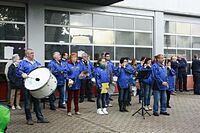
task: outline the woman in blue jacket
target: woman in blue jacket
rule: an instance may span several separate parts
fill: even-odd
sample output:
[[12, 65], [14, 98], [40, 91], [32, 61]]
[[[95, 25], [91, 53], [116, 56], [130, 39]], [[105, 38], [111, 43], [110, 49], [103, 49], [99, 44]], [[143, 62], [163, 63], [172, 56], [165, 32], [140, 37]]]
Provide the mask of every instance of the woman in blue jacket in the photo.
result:
[[[84, 73], [82, 66], [77, 60], [78, 59], [77, 54], [78, 53], [71, 53], [68, 64], [69, 71], [68, 78], [69, 76], [69, 81], [68, 86], [69, 84], [68, 95], [67, 108], [68, 116], [72, 116], [71, 109], [72, 96], [74, 99], [75, 113], [76, 115], [80, 115], [79, 108], [79, 95], [81, 83], [80, 79], [84, 78], [88, 75]], [[71, 81], [73, 82], [70, 82]]]
[[126, 108], [128, 100], [128, 96], [130, 84], [129, 80], [130, 82], [131, 75], [135, 74], [134, 73], [134, 70], [132, 66], [129, 63], [128, 65], [128, 61], [127, 58], [121, 58], [120, 61], [120, 65], [115, 71], [116, 76], [118, 77], [118, 81], [117, 81], [120, 88], [119, 95], [119, 102], [120, 112], [128, 112], [128, 110]]
[[170, 104], [169, 104], [171, 92], [172, 94], [175, 90], [175, 80], [174, 80], [176, 76], [176, 71], [172, 68], [171, 67], [171, 60], [167, 60], [166, 64], [167, 68], [167, 72], [168, 80], [169, 87], [167, 91], [166, 90], [167, 96], [167, 108], [171, 108]]
[[[106, 69], [106, 63], [107, 65], [106, 59], [102, 58], [100, 58], [97, 63], [97, 66], [95, 70], [95, 78], [96, 82], [97, 96], [96, 105], [97, 103], [97, 114], [103, 115], [104, 114], [108, 114], [106, 107], [106, 103], [105, 99], [108, 92], [108, 91], [105, 91], [106, 88], [108, 90], [109, 86], [110, 76], [108, 69]], [[107, 84], [107, 88], [106, 86]], [[101, 104], [102, 102], [102, 106]]]
[[142, 86], [144, 90], [143, 94], [144, 96], [144, 106], [145, 110], [152, 110], [151, 106], [150, 105], [150, 101], [152, 93], [152, 86], [151, 88], [152, 82], [151, 65], [152, 59], [150, 58], [146, 58], [142, 67], [141, 70], [145, 70], [149, 71], [149, 73], [145, 79], [143, 80], [142, 85]]

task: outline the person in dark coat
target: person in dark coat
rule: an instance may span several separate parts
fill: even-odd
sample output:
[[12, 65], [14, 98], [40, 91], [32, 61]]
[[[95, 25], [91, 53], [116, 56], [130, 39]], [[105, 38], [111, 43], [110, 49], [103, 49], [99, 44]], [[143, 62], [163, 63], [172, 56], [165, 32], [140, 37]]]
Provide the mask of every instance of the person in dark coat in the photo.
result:
[[[177, 60], [177, 57], [176, 56], [172, 56], [171, 59], [171, 68], [174, 69], [175, 73], [176, 73], [174, 77], [174, 81], [175, 79], [174, 83], [175, 87], [174, 85], [175, 91], [177, 90], [177, 86], [176, 86], [178, 79], [178, 70], [179, 64]], [[173, 91], [173, 93], [174, 93], [174, 92]]]
[[198, 55], [194, 55], [194, 57], [192, 63], [192, 70], [194, 85], [194, 94], [196, 94], [200, 95], [200, 60], [198, 59]]
[[179, 56], [178, 55], [178, 59], [177, 59], [179, 64], [178, 69], [178, 74], [179, 86], [179, 90], [180, 92], [185, 91], [187, 91], [187, 73], [186, 69], [187, 67], [187, 63], [186, 59]]
[[[10, 85], [11, 90], [10, 99], [10, 104], [13, 110], [15, 110], [17, 107], [17, 109], [21, 109], [20, 104], [20, 92], [22, 88], [23, 84], [23, 81], [16, 76], [16, 69], [20, 61], [20, 58], [18, 54], [14, 54], [12, 57], [12, 60], [13, 62], [8, 69], [8, 77]], [[14, 101], [16, 97], [16, 107], [15, 109]]]

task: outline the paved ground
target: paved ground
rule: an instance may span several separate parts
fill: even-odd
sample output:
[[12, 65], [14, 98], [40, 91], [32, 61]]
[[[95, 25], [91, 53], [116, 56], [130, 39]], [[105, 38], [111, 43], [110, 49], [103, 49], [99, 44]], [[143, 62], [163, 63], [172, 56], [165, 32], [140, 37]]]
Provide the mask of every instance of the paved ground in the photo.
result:
[[[153, 116], [146, 116], [145, 121], [138, 113], [135, 117], [131, 115], [141, 106], [138, 103], [138, 98], [134, 96], [132, 103], [134, 104], [128, 108], [130, 112], [126, 113], [122, 113], [118, 111], [117, 96], [113, 96], [114, 100], [112, 103], [114, 107], [109, 108], [109, 115], [100, 116], [96, 114], [96, 104], [87, 102], [80, 104], [80, 112], [83, 114], [80, 116], [73, 115], [73, 117], [68, 117], [66, 111], [59, 109], [55, 112], [48, 109], [48, 104], [45, 110], [43, 110], [45, 117], [51, 122], [48, 124], [39, 124], [35, 123], [32, 127], [25, 124], [25, 117], [24, 112], [20, 110], [12, 111], [11, 116], [12, 120], [8, 128], [8, 133], [68, 133], [82, 132], [80, 133], [91, 132], [99, 133], [106, 132], [127, 132], [132, 133], [137, 132], [144, 133], [142, 132], [149, 133], [153, 132], [156, 133], [200, 133], [200, 95], [192, 95], [190, 91], [190, 93], [182, 93], [171, 97], [171, 104], [172, 108], [167, 111], [172, 115], [168, 116], [161, 116], [157, 117]], [[36, 121], [35, 115], [33, 114], [34, 121]]]

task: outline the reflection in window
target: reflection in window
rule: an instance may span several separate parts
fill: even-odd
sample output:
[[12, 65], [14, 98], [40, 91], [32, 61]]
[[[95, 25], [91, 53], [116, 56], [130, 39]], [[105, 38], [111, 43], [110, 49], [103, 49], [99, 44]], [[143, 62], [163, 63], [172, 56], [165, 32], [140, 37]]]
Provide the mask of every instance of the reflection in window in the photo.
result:
[[71, 43], [83, 43], [88, 44], [92, 43], [92, 38], [93, 40], [92, 34], [92, 30], [88, 29], [80, 29], [76, 28], [72, 28], [70, 29]]
[[165, 33], [175, 33], [176, 31], [176, 23], [174, 22], [169, 21], [165, 21]]
[[120, 60], [120, 58], [125, 57], [133, 58], [134, 56], [134, 48], [124, 47], [116, 47], [116, 60]]
[[61, 41], [65, 42], [69, 42], [69, 28], [65, 27], [45, 27], [45, 41], [48, 42], [61, 42]]
[[146, 46], [152, 46], [152, 34], [146, 33], [135, 33], [135, 45]]
[[87, 46], [75, 45], [71, 45], [71, 53], [74, 52], [78, 53], [78, 51], [83, 51], [87, 53], [90, 57], [91, 60], [92, 58], [92, 46]]
[[97, 44], [113, 44], [114, 42], [114, 35], [113, 31], [109, 31], [103, 30], [105, 31], [101, 30], [94, 30], [94, 43]]
[[114, 17], [114, 22], [115, 28], [122, 29], [130, 29], [128, 30], [133, 29], [134, 29], [134, 25], [133, 18], [123, 17]]
[[[4, 54], [5, 50], [4, 52], [5, 47], [13, 47], [13, 53], [15, 54], [19, 54], [19, 55], [22, 59], [25, 55], [25, 44], [20, 44], [14, 43], [16, 44], [10, 43], [0, 43], [0, 59], [6, 59], [4, 58]], [[10, 58], [12, 58], [11, 56]]]
[[176, 33], [181, 34], [190, 34], [190, 24], [188, 23], [181, 23], [177, 22], [176, 25]]
[[115, 38], [115, 44], [119, 44], [130, 45], [132, 44], [133, 46], [134, 42], [134, 33], [130, 32], [116, 31]]
[[93, 25], [94, 27], [107, 28], [113, 28], [113, 16], [103, 15], [94, 14], [93, 17]]
[[165, 47], [176, 47], [176, 36], [166, 35], [164, 37]]
[[191, 61], [191, 51], [189, 50], [177, 50], [177, 55], [181, 55], [179, 56], [186, 58], [188, 60], [186, 61]]
[[147, 57], [151, 58], [152, 56], [152, 49], [150, 48], [135, 48], [136, 58], [138, 60], [142, 59], [140, 58], [144, 56]]
[[4, 23], [0, 23], [0, 40], [13, 40], [24, 41], [25, 39], [25, 25], [21, 24], [12, 24]]
[[1, 62], [0, 65], [0, 81], [3, 82], [1, 81], [6, 82], [7, 82], [7, 80], [5, 74], [5, 67], [7, 63], [8, 62]]
[[67, 45], [52, 45], [46, 44], [45, 47], [45, 60], [50, 60], [54, 57], [52, 57], [54, 52], [60, 52], [61, 54], [65, 52], [68, 53], [69, 53], [69, 46]]
[[135, 30], [139, 30], [152, 31], [152, 20], [151, 19], [147, 19], [135, 18]]
[[87, 26], [91, 27], [92, 25], [92, 14], [83, 13], [71, 12], [70, 13], [70, 25], [81, 26]]
[[94, 59], [97, 60], [100, 58], [102, 53], [106, 52], [110, 53], [111, 59], [112, 61], [114, 58], [114, 47], [109, 47], [99, 46], [95, 46], [94, 49]]
[[192, 40], [192, 48], [200, 48], [200, 37], [193, 37]]
[[200, 56], [200, 50], [193, 50], [192, 53], [192, 57], [194, 57], [194, 55], [198, 55], [199, 58]]
[[190, 37], [184, 36], [177, 36], [177, 47], [182, 48], [191, 48], [191, 41]]
[[176, 55], [176, 50], [174, 49], [164, 49], [164, 53], [165, 57], [170, 58], [171, 58], [171, 57]]
[[200, 35], [200, 24], [191, 24], [191, 34], [194, 35]]
[[0, 9], [0, 21], [14, 21], [21, 22], [25, 22], [25, 8], [23, 7], [19, 7], [3, 6], [1, 4]]
[[68, 25], [69, 23], [69, 12], [57, 11], [49, 10], [45, 10], [45, 23], [48, 24], [53, 24], [64, 25]]

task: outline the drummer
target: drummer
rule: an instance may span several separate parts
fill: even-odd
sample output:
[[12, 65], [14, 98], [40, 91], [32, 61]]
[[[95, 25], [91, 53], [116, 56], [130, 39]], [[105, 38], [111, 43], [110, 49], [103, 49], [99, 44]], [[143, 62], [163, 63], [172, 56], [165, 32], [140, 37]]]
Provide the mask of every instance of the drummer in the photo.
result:
[[[31, 107], [30, 98], [34, 105], [34, 111], [36, 115], [37, 119], [37, 123], [49, 123], [44, 117], [41, 111], [40, 103], [39, 99], [37, 99], [33, 97], [30, 95], [30, 91], [24, 87], [23, 86], [24, 98], [24, 106], [26, 117], [27, 123], [28, 125], [32, 125], [35, 123], [33, 123], [30, 109]], [[41, 67], [41, 64], [34, 59], [34, 51], [31, 49], [27, 49], [25, 52], [25, 57], [19, 64], [17, 68], [17, 72], [16, 72], [18, 77], [22, 80], [28, 78], [29, 78], [28, 75], [31, 71], [39, 67]]]
[[[53, 54], [53, 58], [48, 65], [48, 67], [49, 69], [56, 78], [57, 80], [57, 89], [59, 92], [59, 102], [58, 107], [61, 108], [66, 109], [66, 106], [62, 103], [66, 103], [64, 101], [64, 95], [65, 97], [64, 93], [65, 95], [64, 89], [66, 82], [68, 70], [68, 66], [66, 62], [61, 59], [61, 54], [58, 52], [54, 52]], [[54, 103], [56, 99], [55, 93], [54, 93], [50, 95], [49, 99], [50, 105], [50, 109], [52, 110], [56, 110], [56, 108], [54, 104]]]

